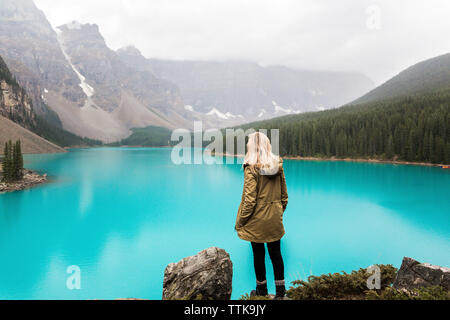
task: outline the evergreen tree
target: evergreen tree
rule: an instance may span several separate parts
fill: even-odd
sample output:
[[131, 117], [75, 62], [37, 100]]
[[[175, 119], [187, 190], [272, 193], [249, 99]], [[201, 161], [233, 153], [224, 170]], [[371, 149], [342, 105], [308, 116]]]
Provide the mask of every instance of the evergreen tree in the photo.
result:
[[22, 179], [23, 175], [22, 173], [23, 165], [23, 157], [21, 151], [21, 149], [20, 140], [16, 141], [16, 142], [13, 147], [13, 176], [14, 180], [18, 180]]
[[445, 155], [445, 163], [450, 164], [450, 142], [447, 142], [446, 146]]
[[13, 141], [10, 141], [9, 144], [10, 144], [9, 149], [11, 165], [10, 173], [11, 177], [11, 181], [15, 181], [18, 180], [17, 171], [18, 171], [17, 164], [17, 160], [16, 145], [11, 142]]
[[12, 163], [11, 145], [12, 145], [11, 141], [9, 141], [5, 143], [4, 153], [3, 166], [3, 181], [5, 182], [9, 182], [13, 180]]
[[395, 156], [394, 151], [393, 139], [391, 135], [390, 135], [387, 142], [386, 151], [386, 158], [392, 160], [394, 157]]
[[14, 145], [11, 140], [5, 143], [3, 163], [2, 162], [3, 176], [3, 182], [10, 182], [19, 180], [23, 178], [23, 156], [21, 150], [21, 144], [18, 140]]
[[18, 176], [20, 180], [21, 179], [23, 178], [23, 172], [24, 166], [23, 155], [21, 149], [21, 142], [19, 139], [16, 143], [17, 153], [17, 166], [19, 170]]
[[323, 156], [343, 158], [347, 157], [389, 159], [396, 157], [400, 160], [439, 163], [449, 163], [450, 158], [450, 96], [450, 89], [440, 93], [397, 98], [359, 105], [352, 105], [322, 112], [292, 115], [240, 126], [245, 130], [249, 128], [260, 129], [280, 129], [280, 150], [281, 156], [289, 155], [307, 157], [319, 157]]
[[12, 181], [14, 180], [14, 176], [15, 168], [14, 163], [13, 144], [11, 140], [8, 143], [8, 181]]
[[2, 180], [3, 182], [7, 182], [8, 180], [8, 174], [9, 170], [8, 165], [9, 164], [8, 161], [9, 156], [8, 151], [8, 144], [9, 143], [5, 142], [3, 159], [2, 164], [2, 173], [3, 175]]

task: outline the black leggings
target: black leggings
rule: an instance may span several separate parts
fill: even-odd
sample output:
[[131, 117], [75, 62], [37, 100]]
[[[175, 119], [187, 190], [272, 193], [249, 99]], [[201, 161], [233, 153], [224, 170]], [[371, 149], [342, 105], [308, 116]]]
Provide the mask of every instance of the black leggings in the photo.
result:
[[[266, 280], [265, 255], [265, 248], [264, 243], [255, 243], [251, 242], [252, 246], [254, 259], [254, 265], [256, 276], [257, 282], [262, 282]], [[275, 280], [284, 280], [284, 265], [281, 253], [280, 246], [280, 240], [271, 243], [267, 243], [270, 258], [272, 262], [274, 272]]]

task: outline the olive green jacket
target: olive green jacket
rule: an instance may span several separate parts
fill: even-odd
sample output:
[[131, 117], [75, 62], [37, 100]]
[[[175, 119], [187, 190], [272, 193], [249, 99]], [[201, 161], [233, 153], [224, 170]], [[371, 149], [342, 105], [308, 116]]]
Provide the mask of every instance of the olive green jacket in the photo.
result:
[[285, 234], [283, 223], [283, 215], [288, 202], [288, 197], [285, 177], [281, 157], [280, 159], [279, 170], [277, 174], [270, 176], [260, 174], [259, 170], [247, 165], [244, 166], [244, 185], [241, 203], [238, 210], [235, 228], [240, 238], [247, 241], [259, 243], [267, 243], [280, 240]]

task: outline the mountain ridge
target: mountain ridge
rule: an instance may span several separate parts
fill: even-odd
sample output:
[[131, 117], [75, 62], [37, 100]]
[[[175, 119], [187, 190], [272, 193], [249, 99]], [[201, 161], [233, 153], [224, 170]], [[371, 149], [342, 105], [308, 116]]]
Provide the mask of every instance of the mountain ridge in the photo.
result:
[[[107, 142], [120, 141], [132, 133], [131, 129], [140, 127], [157, 126], [173, 129], [181, 127], [191, 129], [195, 120], [202, 121], [205, 128], [220, 128], [257, 119], [263, 119], [285, 114], [291, 114], [337, 106], [342, 102], [349, 101], [372, 87], [373, 83], [366, 78], [347, 73], [333, 73], [298, 71], [278, 66], [262, 67], [255, 63], [243, 61], [221, 63], [213, 62], [187, 62], [181, 65], [177, 62], [149, 59], [142, 56], [138, 50], [111, 50], [106, 44], [97, 24], [84, 24], [74, 21], [53, 29], [42, 11], [38, 9], [32, 0], [2, 0], [0, 7], [0, 52], [21, 85], [31, 96], [37, 114], [53, 124], [80, 136]], [[127, 54], [137, 61], [127, 59]]]
[[0, 152], [3, 152], [4, 144], [9, 140], [15, 141], [20, 140], [22, 147], [22, 152], [26, 154], [57, 153], [61, 153], [66, 152], [66, 150], [32, 132], [22, 127], [16, 123], [0, 115]]
[[[401, 161], [440, 164], [450, 163], [450, 64], [448, 64], [448, 55], [443, 55], [420, 62], [414, 66], [426, 66], [430, 62], [445, 68], [407, 68], [406, 77], [403, 72], [378, 87], [383, 89], [393, 83], [399, 83], [398, 91], [388, 91], [385, 96], [378, 94], [368, 102], [354, 102], [335, 109], [292, 116], [286, 116], [264, 121], [250, 123], [240, 127], [244, 129], [280, 129], [280, 152], [282, 156], [330, 159], [341, 159], [345, 158]], [[414, 92], [417, 85], [426, 84], [421, 91]], [[411, 86], [410, 79], [423, 79], [425, 76], [426, 81], [413, 81]], [[374, 89], [376, 93], [386, 91]], [[411, 69], [418, 74], [411, 74]]]
[[[362, 74], [347, 72], [334, 72], [298, 70], [282, 66], [271, 66], [263, 67], [254, 62], [234, 60], [228, 61], [208, 61], [147, 59], [135, 46], [127, 46], [116, 51], [123, 61], [137, 69], [145, 69], [150, 71], [160, 78], [166, 79], [176, 84], [180, 89], [186, 105], [190, 106], [198, 112], [205, 114], [216, 108], [223, 114], [242, 115], [248, 120], [255, 120], [262, 117], [271, 117], [279, 113], [292, 114], [335, 107], [350, 101], [367, 92], [373, 87], [373, 82]], [[349, 95], [348, 91], [356, 88], [356, 92]]]
[[[0, 4], [0, 53], [23, 88], [30, 93], [37, 114], [56, 125], [78, 135], [108, 142], [118, 140], [131, 134], [130, 128], [151, 125], [159, 125], [172, 128], [189, 126], [190, 122], [184, 118], [184, 105], [176, 87], [166, 81], [160, 80], [148, 73], [137, 73], [126, 68], [114, 52], [107, 47], [97, 25], [70, 23], [68, 29], [58, 33], [53, 29], [42, 11], [38, 9], [32, 0], [3, 0]], [[96, 85], [97, 89], [91, 96], [87, 96], [85, 89]], [[92, 61], [81, 61], [82, 54]], [[76, 39], [78, 31], [79, 43], [74, 44], [72, 40]], [[91, 47], [90, 54], [86, 50], [86, 45]], [[101, 71], [96, 74], [89, 70]]]
[[3, 152], [3, 148], [6, 142], [10, 140], [15, 141], [20, 140], [22, 144], [22, 151], [25, 153], [48, 153], [65, 152], [65, 150], [51, 142], [30, 131], [36, 128], [38, 121], [33, 109], [32, 99], [28, 97], [26, 92], [17, 82], [11, 73], [1, 56], [0, 57], [0, 152]]
[[449, 81], [450, 77], [450, 53], [446, 53], [432, 58], [421, 61], [407, 68], [381, 85], [377, 87], [363, 96], [350, 103], [351, 104], [357, 104], [371, 102], [378, 100], [425, 93], [437, 92], [448, 89], [450, 85]]
[[86, 101], [82, 109], [73, 111], [79, 113], [82, 121], [93, 126], [98, 122], [102, 121], [109, 124], [102, 130], [111, 130], [107, 132], [102, 132], [104, 141], [116, 141], [131, 134], [130, 128], [146, 126], [150, 124], [173, 128], [179, 125], [188, 125], [187, 121], [175, 109], [182, 110], [182, 103], [176, 87], [169, 83], [158, 79], [148, 72], [136, 72], [123, 64], [114, 51], [108, 48], [96, 24], [81, 24], [74, 22], [59, 27], [58, 38], [62, 50], [70, 64], [80, 78], [81, 86], [85, 90]]

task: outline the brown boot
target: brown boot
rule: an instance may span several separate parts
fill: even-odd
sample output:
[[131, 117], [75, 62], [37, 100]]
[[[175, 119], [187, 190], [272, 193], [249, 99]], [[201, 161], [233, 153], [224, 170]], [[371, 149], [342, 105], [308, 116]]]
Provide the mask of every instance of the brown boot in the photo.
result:
[[250, 294], [251, 297], [260, 296], [266, 296], [268, 295], [267, 282], [268, 281], [258, 282], [257, 280], [257, 283], [256, 290], [252, 290]]
[[276, 294], [275, 299], [279, 300], [283, 300], [285, 296], [286, 292], [285, 285], [285, 281], [283, 280], [277, 280], [275, 281], [276, 289]]

